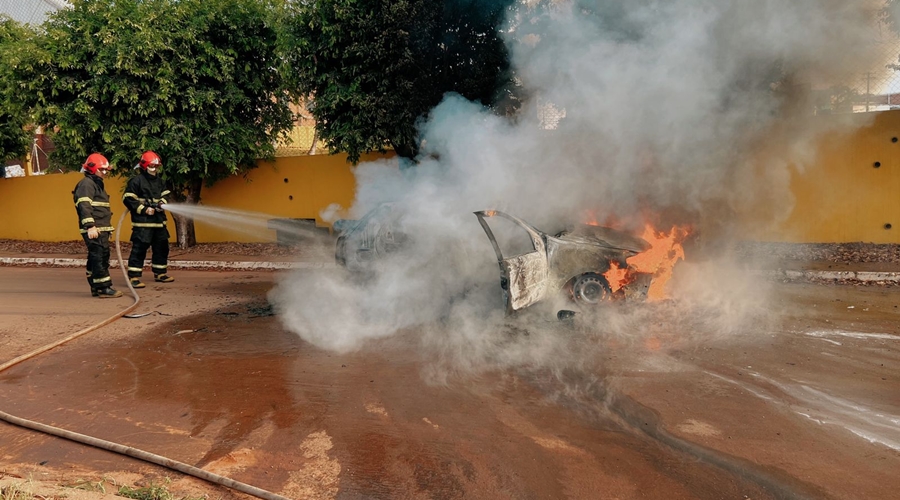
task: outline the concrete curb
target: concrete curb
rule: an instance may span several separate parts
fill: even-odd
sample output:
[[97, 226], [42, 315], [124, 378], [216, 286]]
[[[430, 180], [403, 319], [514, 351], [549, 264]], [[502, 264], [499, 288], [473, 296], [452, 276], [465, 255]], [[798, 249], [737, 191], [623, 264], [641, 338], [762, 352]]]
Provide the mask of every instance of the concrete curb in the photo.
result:
[[[335, 269], [339, 267], [335, 262], [290, 262], [256, 261], [191, 261], [169, 260], [169, 267], [173, 269], [222, 270], [279, 270], [302, 269]], [[767, 270], [755, 271], [753, 274], [768, 278], [786, 280], [818, 279], [831, 280], [854, 280], [864, 282], [889, 282], [900, 283], [900, 272], [837, 271], [789, 270]], [[68, 258], [34, 258], [0, 257], [0, 266], [86, 267], [86, 259]], [[117, 259], [110, 259], [110, 268], [119, 268]]]
[[772, 278], [792, 280], [807, 279], [842, 280], [854, 280], [864, 282], [900, 282], [900, 272], [882, 272], [860, 271], [822, 271], [800, 270], [771, 270], [769, 271], [758, 271], [757, 274]]
[[[333, 269], [338, 267], [336, 263], [320, 262], [287, 262], [253, 261], [175, 261], [169, 260], [168, 267], [174, 269], [226, 270], [275, 270], [298, 269]], [[86, 267], [86, 259], [66, 258], [26, 258], [0, 257], [0, 266], [31, 266], [62, 267]], [[110, 259], [110, 268], [119, 268], [118, 259]]]

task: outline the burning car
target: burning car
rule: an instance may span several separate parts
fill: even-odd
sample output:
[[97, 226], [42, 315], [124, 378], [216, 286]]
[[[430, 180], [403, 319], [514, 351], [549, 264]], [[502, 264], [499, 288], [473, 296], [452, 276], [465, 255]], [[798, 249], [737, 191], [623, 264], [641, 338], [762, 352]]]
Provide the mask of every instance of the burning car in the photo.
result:
[[[656, 246], [645, 239], [608, 227], [582, 224], [553, 236], [538, 229], [519, 218], [499, 211], [489, 210], [474, 213], [491, 242], [501, 270], [500, 283], [505, 299], [508, 314], [518, 311], [560, 292], [567, 294], [573, 301], [584, 308], [608, 301], [620, 299], [646, 299], [651, 290], [652, 282], [660, 267], [646, 265], [642, 257], [655, 253]], [[494, 217], [502, 218], [513, 223], [515, 231], [524, 232], [531, 241], [516, 251], [504, 253], [498, 240], [487, 220]], [[675, 251], [671, 245], [666, 255], [673, 266], [676, 259], [684, 257], [679, 245]], [[674, 242], [675, 230], [670, 241]]]
[[343, 219], [335, 221], [332, 226], [338, 234], [335, 251], [335, 258], [337, 263], [354, 272], [360, 272], [369, 270], [373, 263], [403, 247], [407, 238], [399, 229], [399, 212], [393, 203], [384, 203], [367, 213], [359, 220]]

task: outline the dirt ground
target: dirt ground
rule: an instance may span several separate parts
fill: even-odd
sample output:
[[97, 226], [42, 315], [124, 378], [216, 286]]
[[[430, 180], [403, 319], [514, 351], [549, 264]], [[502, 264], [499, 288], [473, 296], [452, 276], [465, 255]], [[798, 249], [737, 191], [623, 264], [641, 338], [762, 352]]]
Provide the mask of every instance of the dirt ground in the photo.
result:
[[[900, 488], [900, 293], [894, 288], [775, 284], [772, 319], [743, 329], [741, 334], [696, 338], [692, 323], [644, 322], [632, 338], [598, 334], [583, 325], [554, 327], [553, 335], [567, 337], [579, 362], [520, 366], [451, 377], [436, 385], [427, 375], [438, 362], [413, 331], [370, 344], [357, 353], [341, 355], [319, 350], [283, 329], [265, 299], [280, 274], [183, 271], [172, 284], [148, 284], [136, 313], [156, 312], [138, 319], [123, 319], [0, 373], [0, 411], [146, 450], [292, 498], [667, 498], [781, 498], [890, 499]], [[164, 468], [0, 422], [0, 485], [16, 485], [40, 498], [105, 498], [120, 485], [163, 484], [178, 497], [251, 498]], [[97, 300], [87, 295], [82, 270], [0, 267], [0, 364], [104, 319], [129, 304], [131, 299]], [[543, 336], [514, 329], [510, 342], [538, 341]]]

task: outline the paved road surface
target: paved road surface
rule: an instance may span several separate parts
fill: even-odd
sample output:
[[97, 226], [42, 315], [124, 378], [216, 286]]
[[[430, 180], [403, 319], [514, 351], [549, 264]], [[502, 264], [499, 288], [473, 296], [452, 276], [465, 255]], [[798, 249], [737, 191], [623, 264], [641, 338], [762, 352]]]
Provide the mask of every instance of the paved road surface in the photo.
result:
[[[749, 325], [719, 325], [695, 311], [689, 317], [674, 315], [672, 306], [625, 315], [626, 323], [613, 330], [584, 321], [568, 326], [512, 325], [503, 350], [523, 349], [551, 341], [559, 354], [500, 369], [462, 370], [411, 330], [344, 356], [319, 350], [284, 330], [268, 308], [265, 295], [280, 275], [273, 273], [183, 272], [175, 283], [145, 288], [139, 312], [162, 311], [141, 319], [122, 320], [0, 374], [0, 411], [148, 450], [293, 498], [892, 498], [900, 488], [900, 337], [897, 289], [785, 285], [774, 287], [771, 316]], [[131, 301], [90, 299], [80, 270], [0, 268], [0, 362], [10, 359], [105, 318]], [[0, 426], [0, 476], [29, 477], [55, 482], [107, 478], [136, 482], [170, 477], [172, 491], [222, 498], [246, 498], [239, 494], [126, 458], [4, 424]]]

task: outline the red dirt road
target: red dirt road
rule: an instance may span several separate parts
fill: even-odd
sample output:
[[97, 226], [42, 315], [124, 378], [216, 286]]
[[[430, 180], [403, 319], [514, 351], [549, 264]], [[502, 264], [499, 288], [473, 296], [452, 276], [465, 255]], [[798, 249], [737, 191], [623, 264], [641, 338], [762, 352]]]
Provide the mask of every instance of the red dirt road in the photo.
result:
[[[583, 350], [580, 362], [485, 371], [436, 385], [425, 382], [435, 360], [412, 332], [370, 344], [357, 354], [339, 355], [319, 350], [283, 329], [267, 307], [266, 296], [278, 275], [270, 273], [180, 272], [172, 285], [148, 285], [138, 312], [155, 310], [172, 315], [123, 320], [0, 373], [0, 411], [150, 451], [293, 498], [893, 498], [900, 484], [900, 350], [898, 291], [784, 284], [775, 290], [785, 308], [780, 321], [749, 339], [718, 338], [699, 343], [676, 342], [669, 327], [641, 332], [634, 343], [565, 329], [553, 333], [596, 348]], [[100, 300], [87, 296], [82, 270], [0, 268], [0, 363], [101, 320], [130, 303], [130, 299]], [[54, 484], [107, 477], [136, 482], [171, 478], [170, 490], [179, 494], [209, 494], [211, 498], [242, 498], [246, 496], [125, 457], [0, 423], [0, 477], [41, 479]]]

